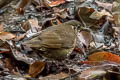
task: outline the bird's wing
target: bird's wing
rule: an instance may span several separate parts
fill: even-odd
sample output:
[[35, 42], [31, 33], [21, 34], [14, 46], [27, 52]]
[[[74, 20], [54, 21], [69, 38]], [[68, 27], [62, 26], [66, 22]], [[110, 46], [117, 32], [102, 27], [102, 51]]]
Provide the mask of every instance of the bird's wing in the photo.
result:
[[28, 46], [29, 44], [30, 47], [37, 48], [55, 48], [53, 49], [58, 48], [56, 49], [61, 48], [69, 48], [74, 47], [75, 41], [76, 41], [75, 38], [76, 40], [75, 36], [76, 38], [75, 32], [71, 27], [71, 26], [64, 25], [61, 25], [57, 26], [53, 26], [46, 29], [42, 31], [39, 35], [40, 36], [35, 37], [30, 40], [26, 42]]
[[40, 39], [42, 39], [42, 44], [52, 48], [69, 48], [74, 47], [74, 45], [76, 41], [76, 33], [74, 29], [73, 30], [71, 25], [67, 25], [63, 24], [58, 26], [53, 26], [48, 28], [44, 31], [42, 33], [40, 36]]
[[51, 48], [61, 48], [62, 46], [62, 41], [60, 36], [58, 35], [60, 34], [56, 34], [54, 31], [48, 30], [44, 31], [43, 31], [39, 37], [40, 42], [41, 40], [40, 44], [42, 47]]

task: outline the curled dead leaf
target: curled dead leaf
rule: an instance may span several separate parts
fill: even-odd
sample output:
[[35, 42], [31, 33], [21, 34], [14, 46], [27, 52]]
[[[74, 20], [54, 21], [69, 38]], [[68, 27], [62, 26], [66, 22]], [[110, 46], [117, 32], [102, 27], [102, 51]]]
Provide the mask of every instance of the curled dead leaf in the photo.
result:
[[31, 77], [35, 77], [44, 70], [45, 66], [45, 63], [40, 61], [38, 61], [34, 62], [34, 63], [30, 65], [29, 74]]

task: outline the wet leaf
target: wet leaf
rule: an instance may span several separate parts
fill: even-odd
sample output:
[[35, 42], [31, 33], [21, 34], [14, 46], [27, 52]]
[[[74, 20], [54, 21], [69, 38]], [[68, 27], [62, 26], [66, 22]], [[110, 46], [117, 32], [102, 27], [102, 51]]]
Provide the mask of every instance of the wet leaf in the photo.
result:
[[90, 61], [111, 61], [115, 62], [120, 63], [120, 57], [117, 55], [110, 52], [103, 51], [101, 52], [97, 52], [90, 55], [88, 59]]
[[34, 63], [30, 65], [29, 74], [31, 77], [35, 77], [43, 71], [45, 67], [45, 63], [40, 61], [38, 61], [34, 62]]

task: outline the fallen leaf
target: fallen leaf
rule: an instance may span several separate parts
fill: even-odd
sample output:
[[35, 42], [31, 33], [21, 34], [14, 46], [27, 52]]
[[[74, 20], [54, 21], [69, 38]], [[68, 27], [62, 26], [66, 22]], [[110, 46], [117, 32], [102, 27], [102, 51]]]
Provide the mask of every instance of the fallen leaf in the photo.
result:
[[35, 77], [44, 70], [45, 66], [45, 63], [40, 61], [36, 61], [38, 62], [34, 62], [34, 63], [30, 65], [29, 74], [31, 77]]
[[[109, 63], [103, 62], [102, 63], [97, 65], [98, 66], [93, 66], [90, 68], [82, 72], [81, 73], [78, 77], [78, 80], [98, 80], [96, 79], [100, 80], [104, 80], [103, 79], [104, 76], [105, 80], [111, 80], [115, 78], [115, 79], [119, 80], [120, 79], [116, 79], [118, 78], [116, 77], [120, 75], [119, 68], [120, 68], [119, 64], [110, 62]], [[112, 75], [111, 71], [112, 72], [114, 72], [118, 75], [116, 76], [108, 76], [108, 74], [111, 74]], [[108, 71], [110, 70], [111, 72]]]
[[55, 75], [51, 74], [45, 77], [39, 77], [39, 80], [60, 80], [65, 78], [69, 76], [69, 75], [63, 72], [60, 73]]
[[119, 27], [120, 27], [120, 14], [115, 14], [113, 15], [115, 22], [116, 26]]
[[3, 41], [12, 39], [16, 37], [15, 35], [9, 32], [0, 32], [0, 39], [3, 40]]
[[91, 24], [95, 24], [96, 21], [97, 23], [97, 21], [91, 18], [90, 17], [91, 14], [95, 11], [94, 8], [86, 7], [78, 7], [77, 11], [76, 9], [75, 17], [81, 21], [83, 24], [84, 22], [84, 26], [86, 23], [86, 27], [87, 26]]
[[46, 0], [46, 4], [51, 7], [60, 6], [58, 5], [63, 4], [67, 1], [63, 0], [53, 0], [49, 1], [51, 0]]
[[24, 38], [26, 34], [21, 34], [23, 35], [17, 36], [16, 37], [14, 40], [14, 41], [18, 41], [24, 39]]
[[0, 23], [0, 32], [3, 32], [3, 23]]
[[[10, 49], [0, 48], [0, 55], [2, 53], [6, 53], [10, 52]], [[3, 47], [3, 46], [2, 45], [2, 47]]]
[[4, 66], [7, 68], [11, 71], [13, 70], [11, 69], [14, 69], [13, 65], [10, 58], [6, 58], [5, 61], [6, 65]]
[[98, 1], [96, 1], [96, 2], [99, 7], [103, 7], [103, 8], [108, 10], [111, 11], [112, 11], [113, 4], [109, 3], [105, 3]]
[[95, 80], [98, 76], [102, 76], [106, 74], [107, 72], [103, 69], [99, 68], [101, 69], [97, 68], [99, 69], [93, 68], [91, 68], [89, 69], [85, 71], [84, 71], [79, 75], [78, 80]]
[[116, 1], [115, 1], [111, 4], [113, 4], [113, 10], [112, 8], [113, 13], [120, 13], [119, 10], [120, 12], [120, 3], [119, 3]]
[[112, 17], [112, 15], [108, 12], [104, 10], [100, 11], [101, 12], [97, 11], [94, 11], [89, 17], [92, 19], [100, 20], [103, 16], [108, 16]]
[[29, 19], [28, 21], [24, 22], [22, 28], [26, 31], [27, 31], [32, 28], [35, 27], [40, 28], [40, 26], [38, 24], [38, 20], [36, 19]]
[[97, 52], [92, 54], [88, 57], [88, 61], [111, 61], [115, 62], [120, 63], [120, 57], [117, 55], [110, 52], [103, 51], [101, 52]]
[[20, 0], [17, 5], [16, 12], [18, 14], [24, 14], [24, 9], [28, 7], [28, 6], [31, 2], [33, 0]]
[[113, 27], [113, 29], [114, 29], [116, 33], [120, 33], [120, 27]]
[[82, 32], [81, 30], [79, 34], [78, 32], [78, 37], [79, 41], [81, 41], [87, 48], [90, 44], [91, 41], [92, 43], [93, 37], [89, 31], [87, 31], [83, 30]]

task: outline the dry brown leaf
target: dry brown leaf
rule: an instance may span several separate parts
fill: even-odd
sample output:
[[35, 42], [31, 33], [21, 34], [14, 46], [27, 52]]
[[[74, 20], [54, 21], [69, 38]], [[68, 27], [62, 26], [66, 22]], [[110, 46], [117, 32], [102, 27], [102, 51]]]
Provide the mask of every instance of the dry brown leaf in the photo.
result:
[[0, 32], [3, 32], [4, 28], [3, 30], [3, 23], [0, 23]]
[[[114, 79], [119, 80], [118, 76], [120, 75], [119, 72], [119, 70], [116, 70], [120, 68], [119, 65], [119, 64], [111, 62], [100, 62], [100, 64], [98, 64], [94, 66], [93, 66], [90, 68], [82, 72], [81, 73], [78, 77], [78, 80], [98, 80], [96, 79], [100, 80], [104, 80], [103, 79], [104, 76], [105, 80], [111, 80], [111, 78]], [[110, 74], [112, 74], [110, 75], [112, 76], [108, 75], [110, 76], [107, 75]], [[113, 74], [115, 75], [113, 76], [112, 77]], [[114, 76], [116, 75], [117, 73], [117, 76]], [[115, 72], [115, 74], [113, 73]], [[110, 73], [109, 72], [110, 70]]]
[[120, 63], [120, 57], [117, 55], [110, 52], [103, 51], [101, 52], [97, 52], [90, 55], [88, 59], [90, 61], [111, 61], [115, 62]]
[[20, 14], [24, 14], [24, 10], [31, 2], [31, 0], [20, 0], [18, 4], [17, 5], [16, 13]]
[[109, 3], [105, 3], [98, 1], [95, 2], [97, 3], [99, 7], [103, 7], [108, 10], [111, 11], [112, 11], [113, 4]]
[[61, 73], [54, 75], [52, 74], [45, 77], [40, 77], [39, 80], [60, 80], [69, 76], [68, 74], [61, 72]]
[[26, 34], [21, 34], [23, 35], [17, 36], [16, 37], [14, 40], [14, 41], [18, 41], [22, 39], [24, 39], [24, 38]]
[[35, 27], [41, 28], [40, 27], [38, 24], [38, 20], [36, 19], [29, 19], [28, 21], [24, 22], [22, 28], [26, 31], [27, 31], [32, 28]]
[[95, 80], [96, 77], [101, 76], [106, 74], [106, 71], [104, 69], [98, 68], [91, 68], [89, 69], [84, 71], [78, 76], [78, 80]]
[[104, 16], [108, 16], [112, 17], [112, 15], [108, 12], [104, 10], [103, 10], [99, 12], [98, 11], [94, 11], [89, 17], [92, 19], [99, 20]]
[[13, 68], [13, 65], [10, 58], [6, 58], [5, 61], [6, 64], [5, 67], [8, 68], [11, 72]]
[[15, 35], [9, 32], [0, 32], [0, 39], [3, 40], [3, 41], [12, 39], [16, 37]]
[[82, 32], [78, 33], [78, 37], [79, 41], [81, 41], [87, 48], [90, 44], [90, 43], [93, 39], [93, 37], [89, 31], [80, 31]]
[[112, 15], [114, 16], [115, 23], [117, 27], [120, 27], [120, 14], [116, 14]]
[[51, 7], [60, 6], [58, 5], [63, 4], [67, 1], [63, 0], [55, 0], [49, 1], [51, 0], [46, 0], [46, 4]]
[[40, 61], [36, 61], [38, 62], [34, 62], [34, 63], [30, 65], [29, 74], [31, 77], [35, 77], [44, 70], [45, 66], [45, 63]]

